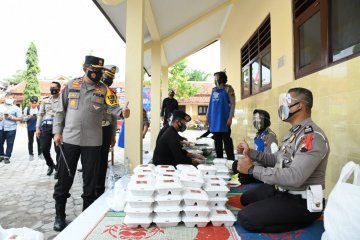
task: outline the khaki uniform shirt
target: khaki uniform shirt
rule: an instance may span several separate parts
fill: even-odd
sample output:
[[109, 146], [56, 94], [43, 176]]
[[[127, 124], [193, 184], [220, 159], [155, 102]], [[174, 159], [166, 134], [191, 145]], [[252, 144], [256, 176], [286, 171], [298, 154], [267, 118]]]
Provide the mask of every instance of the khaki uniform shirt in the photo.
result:
[[119, 105], [108, 101], [107, 90], [106, 85], [99, 83], [92, 85], [84, 82], [81, 77], [69, 81], [60, 98], [60, 102], [56, 111], [53, 127], [53, 134], [62, 134], [63, 138], [63, 142], [70, 144], [82, 146], [102, 146], [102, 121], [106, 107], [115, 117], [120, 117], [121, 111]]
[[53, 96], [49, 96], [44, 98], [40, 106], [39, 112], [37, 118], [36, 127], [39, 128], [41, 127], [43, 119], [44, 120], [52, 120], [54, 119], [58, 103], [59, 103], [60, 97], [54, 98]]
[[329, 148], [328, 141], [323, 131], [310, 118], [306, 119], [298, 125], [291, 128], [283, 141], [279, 151], [273, 154], [267, 154], [251, 150], [249, 155], [252, 160], [259, 162], [262, 166], [255, 166], [253, 170], [253, 176], [267, 184], [274, 184], [286, 190], [300, 191], [305, 190], [310, 185], [322, 185], [323, 189], [325, 189], [325, 175], [328, 158], [330, 150]]

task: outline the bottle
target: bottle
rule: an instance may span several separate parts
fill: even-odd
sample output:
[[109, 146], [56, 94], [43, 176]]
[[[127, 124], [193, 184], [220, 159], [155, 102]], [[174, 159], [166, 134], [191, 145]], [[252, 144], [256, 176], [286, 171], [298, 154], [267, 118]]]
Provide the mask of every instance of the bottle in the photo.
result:
[[130, 180], [130, 176], [129, 161], [128, 157], [125, 157], [124, 162], [124, 173], [121, 179], [121, 183], [122, 189], [124, 189], [126, 192], [128, 184]]
[[108, 178], [107, 188], [111, 195], [112, 194], [113, 194], [115, 183], [115, 178], [114, 173], [112, 167], [112, 165], [109, 165]]

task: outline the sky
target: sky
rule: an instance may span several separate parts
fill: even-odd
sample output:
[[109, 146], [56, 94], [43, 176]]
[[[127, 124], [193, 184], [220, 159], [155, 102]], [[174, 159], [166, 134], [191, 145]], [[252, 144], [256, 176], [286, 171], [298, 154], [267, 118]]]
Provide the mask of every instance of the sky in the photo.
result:
[[[82, 65], [85, 55], [90, 54], [105, 58], [105, 64], [114, 64], [121, 68], [115, 80], [123, 81], [125, 74], [125, 44], [91, 0], [2, 0], [0, 11], [0, 27], [1, 31], [0, 44], [0, 80], [14, 75], [17, 70], [26, 70], [26, 52], [32, 40], [35, 44], [38, 51], [39, 66], [41, 70], [37, 79], [51, 79], [59, 75], [77, 77], [82, 75]], [[188, 57], [188, 68], [196, 69], [211, 73], [217, 71], [219, 67], [220, 47], [218, 42]]]

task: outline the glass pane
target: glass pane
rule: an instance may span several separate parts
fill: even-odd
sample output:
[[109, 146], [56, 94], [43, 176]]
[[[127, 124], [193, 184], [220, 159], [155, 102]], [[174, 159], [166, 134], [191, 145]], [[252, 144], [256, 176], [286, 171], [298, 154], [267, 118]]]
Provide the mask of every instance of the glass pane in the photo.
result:
[[321, 45], [320, 22], [320, 12], [317, 12], [302, 25], [300, 26], [299, 31], [299, 42], [300, 64], [300, 68], [316, 62], [320, 61], [321, 55]]
[[358, 52], [360, 52], [360, 0], [348, 0], [345, 2], [342, 0], [331, 0], [331, 33], [332, 53], [333, 61], [335, 61], [343, 58]]
[[261, 62], [262, 66], [261, 69], [261, 73], [262, 81], [261, 86], [265, 86], [270, 84], [271, 82], [271, 53], [269, 52], [262, 58]]
[[250, 94], [250, 88], [249, 73], [249, 69], [250, 68], [246, 67], [243, 69], [242, 76], [243, 93], [243, 97], [249, 96]]
[[260, 62], [256, 61], [251, 64], [251, 76], [252, 74], [251, 82], [252, 90], [251, 94], [255, 94], [259, 92], [260, 88], [260, 72], [259, 63]]

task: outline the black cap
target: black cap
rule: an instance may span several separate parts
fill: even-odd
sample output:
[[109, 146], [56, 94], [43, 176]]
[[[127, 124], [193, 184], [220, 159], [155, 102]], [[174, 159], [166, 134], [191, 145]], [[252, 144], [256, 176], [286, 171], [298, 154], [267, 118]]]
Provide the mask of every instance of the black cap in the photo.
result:
[[168, 93], [169, 94], [175, 94], [175, 91], [171, 89], [170, 89]]
[[104, 59], [97, 57], [88, 55], [88, 56], [85, 57], [85, 61], [84, 65], [87, 66], [89, 66], [95, 68], [103, 68], [104, 64]]
[[191, 121], [191, 117], [186, 113], [183, 111], [179, 110], [175, 110], [173, 113], [173, 120], [178, 119], [183, 119], [187, 122]]
[[31, 96], [30, 98], [30, 102], [36, 101], [37, 103], [38, 101], [38, 97], [36, 96]]

